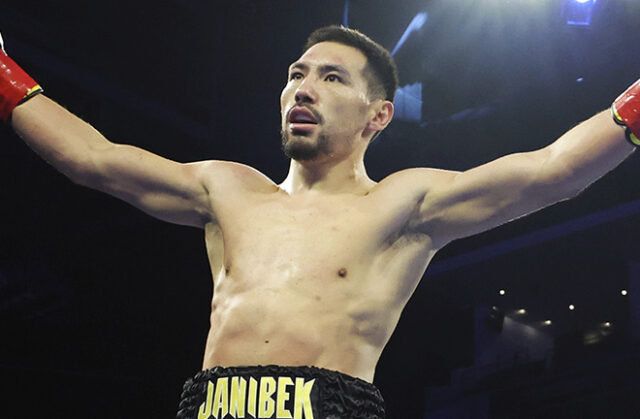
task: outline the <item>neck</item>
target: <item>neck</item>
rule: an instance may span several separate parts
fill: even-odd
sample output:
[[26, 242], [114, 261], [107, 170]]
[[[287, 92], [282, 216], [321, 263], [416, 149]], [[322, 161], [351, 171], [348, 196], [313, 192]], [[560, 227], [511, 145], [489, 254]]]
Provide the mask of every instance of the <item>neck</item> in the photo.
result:
[[323, 161], [325, 162], [291, 160], [289, 172], [286, 179], [279, 186], [290, 195], [298, 194], [312, 191], [326, 193], [363, 192], [371, 188], [376, 183], [368, 177], [362, 158], [355, 157], [337, 161]]

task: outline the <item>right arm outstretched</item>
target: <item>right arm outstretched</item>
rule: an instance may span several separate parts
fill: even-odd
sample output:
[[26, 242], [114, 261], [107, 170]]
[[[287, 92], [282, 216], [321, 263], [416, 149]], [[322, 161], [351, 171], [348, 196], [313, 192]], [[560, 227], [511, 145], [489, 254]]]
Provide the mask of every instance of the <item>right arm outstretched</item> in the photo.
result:
[[205, 179], [205, 172], [210, 179], [223, 165], [219, 162], [203, 162], [183, 164], [166, 159], [136, 147], [112, 143], [91, 126], [42, 94], [40, 86], [5, 53], [0, 35], [0, 120], [11, 123], [14, 130], [33, 150], [53, 166], [76, 183], [108, 193], [126, 201], [153, 216], [174, 223], [202, 227], [214, 218]]
[[38, 154], [75, 183], [102, 191], [118, 197], [155, 217], [173, 223], [201, 227], [214, 218], [205, 181], [205, 174], [216, 170], [217, 162], [213, 161], [183, 164], [166, 159], [137, 147], [112, 143], [92, 127], [44, 95], [39, 95], [14, 108], [12, 115], [12, 126], [16, 133]]

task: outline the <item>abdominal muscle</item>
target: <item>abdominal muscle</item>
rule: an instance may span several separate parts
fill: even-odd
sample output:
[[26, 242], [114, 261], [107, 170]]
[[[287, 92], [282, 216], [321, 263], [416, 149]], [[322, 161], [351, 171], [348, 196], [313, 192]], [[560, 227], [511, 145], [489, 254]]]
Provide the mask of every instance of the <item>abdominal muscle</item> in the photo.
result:
[[371, 382], [379, 356], [393, 331], [403, 308], [422, 275], [431, 256], [427, 241], [414, 240], [386, 242], [378, 219], [384, 212], [367, 201], [323, 203], [328, 199], [301, 208], [291, 208], [275, 199], [219, 209], [220, 224], [209, 223], [206, 228], [206, 241], [214, 282], [211, 317], [203, 365], [204, 369], [220, 366], [280, 365], [285, 366], [314, 366], [338, 371]]
[[369, 307], [369, 311], [363, 304], [351, 303], [339, 298], [331, 298], [330, 293], [301, 293], [297, 290], [258, 287], [250, 290], [232, 295], [222, 295], [224, 291], [214, 294], [211, 316], [211, 327], [208, 336], [203, 367], [207, 369], [216, 366], [266, 365], [272, 364], [284, 366], [314, 366], [338, 371], [372, 382], [377, 360], [395, 324], [388, 330], [373, 318], [380, 308]]

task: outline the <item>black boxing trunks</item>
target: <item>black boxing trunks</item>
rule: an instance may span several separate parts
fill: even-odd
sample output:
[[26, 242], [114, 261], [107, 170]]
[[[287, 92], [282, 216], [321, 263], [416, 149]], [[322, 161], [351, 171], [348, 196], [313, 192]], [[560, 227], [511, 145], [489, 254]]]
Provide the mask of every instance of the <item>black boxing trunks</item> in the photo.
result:
[[372, 384], [360, 379], [338, 372], [315, 367], [285, 367], [270, 365], [268, 366], [215, 368], [198, 372], [193, 378], [187, 380], [183, 388], [177, 419], [210, 419], [250, 418], [263, 419], [273, 418], [304, 419], [381, 419], [385, 417], [384, 402], [378, 389]]

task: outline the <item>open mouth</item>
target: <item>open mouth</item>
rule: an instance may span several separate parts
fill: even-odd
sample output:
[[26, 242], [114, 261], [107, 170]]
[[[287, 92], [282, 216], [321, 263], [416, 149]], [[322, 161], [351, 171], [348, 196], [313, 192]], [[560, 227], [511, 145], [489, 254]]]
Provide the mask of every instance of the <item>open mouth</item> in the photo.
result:
[[310, 128], [310, 127], [318, 124], [318, 120], [311, 111], [303, 107], [296, 106], [289, 112], [288, 121], [294, 129], [303, 128]]

